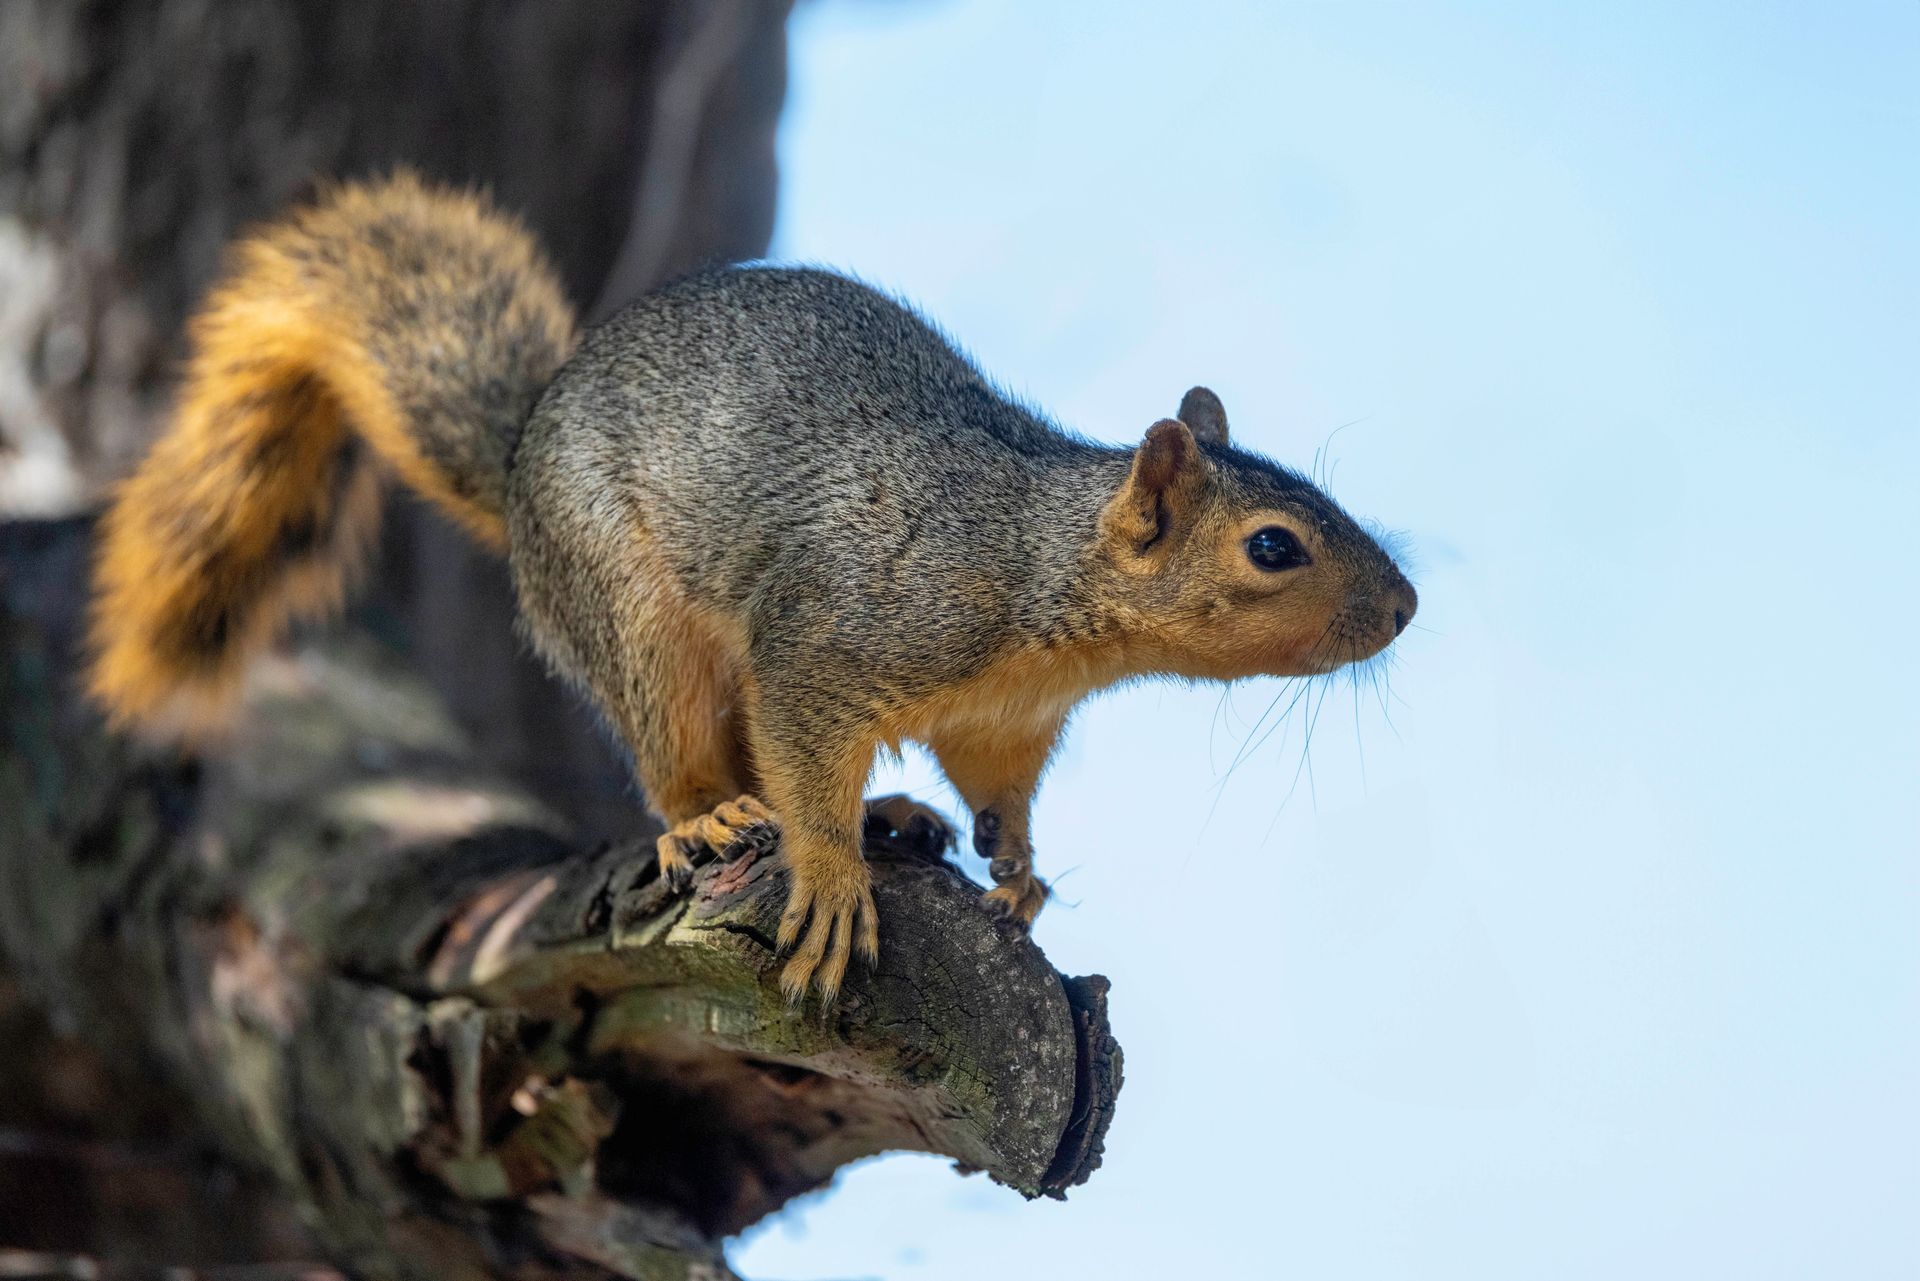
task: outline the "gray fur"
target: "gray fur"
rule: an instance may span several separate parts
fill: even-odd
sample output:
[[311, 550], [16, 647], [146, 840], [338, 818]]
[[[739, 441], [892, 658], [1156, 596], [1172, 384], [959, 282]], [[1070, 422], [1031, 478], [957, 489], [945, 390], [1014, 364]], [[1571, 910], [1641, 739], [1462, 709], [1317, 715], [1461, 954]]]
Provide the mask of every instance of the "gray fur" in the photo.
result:
[[[1000, 392], [934, 328], [896, 300], [853, 280], [818, 270], [744, 267], [699, 274], [641, 300], [588, 333], [538, 406], [523, 436], [510, 489], [509, 514], [516, 577], [539, 638], [565, 669], [603, 672], [621, 643], [605, 607], [621, 590], [619, 543], [635, 525], [653, 529], [689, 595], [749, 622], [754, 654], [825, 658], [835, 677], [857, 670], [865, 686], [846, 695], [883, 704], [948, 686], [977, 672], [1017, 641], [1056, 643], [1091, 637], [1107, 625], [1090, 552], [1100, 511], [1127, 475], [1132, 451], [1096, 445], [1067, 433]], [[1338, 522], [1371, 547], [1352, 520], [1300, 476], [1231, 446], [1207, 447], [1226, 481], [1245, 494]]]
[[[1103, 684], [1153, 672], [1229, 678], [1255, 671], [1321, 671], [1378, 650], [1411, 616], [1415, 596], [1388, 556], [1303, 477], [1228, 444], [1225, 412], [1210, 392], [1187, 395], [1201, 431], [1172, 420], [1155, 423], [1137, 451], [1103, 447], [1070, 435], [995, 389], [948, 341], [906, 307], [861, 284], [823, 271], [732, 267], [692, 277], [642, 300], [589, 333], [533, 411], [506, 479], [509, 554], [529, 636], [562, 673], [593, 693], [629, 748], [652, 805], [671, 825], [660, 846], [662, 874], [688, 871], [684, 843], [730, 843], [756, 810], [778, 816], [793, 883], [778, 939], [798, 948], [782, 978], [789, 995], [837, 991], [851, 949], [872, 958], [879, 939], [861, 848], [861, 791], [879, 743], [924, 740], [976, 815], [975, 838], [996, 883], [988, 908], [1024, 927], [1046, 899], [1028, 837], [1030, 799], [1074, 703]], [[1290, 521], [1279, 533], [1315, 546], [1299, 577], [1263, 578], [1241, 541]]]

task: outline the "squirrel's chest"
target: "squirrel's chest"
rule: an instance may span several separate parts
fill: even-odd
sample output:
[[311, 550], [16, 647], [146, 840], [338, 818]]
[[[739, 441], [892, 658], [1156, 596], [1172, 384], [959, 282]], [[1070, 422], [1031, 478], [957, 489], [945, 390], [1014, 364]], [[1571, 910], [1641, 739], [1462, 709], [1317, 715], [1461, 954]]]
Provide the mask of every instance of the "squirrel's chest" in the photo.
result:
[[1057, 733], [1075, 706], [1091, 693], [1116, 679], [1088, 656], [1068, 654], [1055, 650], [1035, 650], [1001, 660], [977, 676], [899, 709], [884, 720], [885, 739], [896, 748], [903, 739], [934, 744], [946, 736], [1026, 738]]

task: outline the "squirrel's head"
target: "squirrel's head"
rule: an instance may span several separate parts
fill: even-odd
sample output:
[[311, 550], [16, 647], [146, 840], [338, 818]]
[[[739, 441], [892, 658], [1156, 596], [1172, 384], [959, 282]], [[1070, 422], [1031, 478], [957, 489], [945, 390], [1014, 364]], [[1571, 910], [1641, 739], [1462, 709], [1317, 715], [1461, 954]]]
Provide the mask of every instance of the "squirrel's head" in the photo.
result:
[[1391, 643], [1416, 612], [1417, 594], [1390, 555], [1329, 497], [1299, 474], [1229, 444], [1225, 409], [1212, 391], [1196, 386], [1182, 400], [1178, 418], [1155, 422], [1134, 454], [1128, 475], [1100, 513], [1101, 553], [1113, 569], [1129, 630], [1154, 655], [1161, 670], [1199, 678], [1230, 679], [1252, 675], [1317, 675], [1375, 655]]

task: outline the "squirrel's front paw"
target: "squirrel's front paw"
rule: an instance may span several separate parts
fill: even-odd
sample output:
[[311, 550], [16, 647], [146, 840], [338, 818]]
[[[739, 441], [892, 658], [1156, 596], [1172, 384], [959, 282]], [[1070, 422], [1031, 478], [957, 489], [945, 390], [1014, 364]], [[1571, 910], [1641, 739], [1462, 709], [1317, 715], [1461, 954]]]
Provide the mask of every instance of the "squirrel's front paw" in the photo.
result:
[[778, 835], [778, 819], [756, 796], [745, 795], [719, 805], [708, 813], [683, 821], [656, 839], [656, 852], [661, 875], [676, 890], [689, 886], [697, 863], [712, 855], [726, 859], [737, 857], [752, 845], [770, 849]]
[[800, 1003], [811, 985], [827, 1004], [836, 998], [854, 948], [871, 965], [878, 957], [877, 914], [869, 872], [864, 862], [856, 859], [849, 865], [803, 870], [798, 865], [776, 939], [781, 952], [793, 952], [781, 976], [781, 986], [790, 1003]]
[[863, 842], [870, 844], [883, 844], [929, 862], [941, 862], [950, 853], [956, 843], [956, 828], [943, 814], [903, 793], [867, 800]]
[[995, 917], [1014, 925], [1024, 931], [1030, 930], [1034, 920], [1050, 894], [1047, 884], [1029, 871], [1024, 876], [1007, 880], [985, 894], [983, 900], [987, 908]]
[[977, 854], [989, 860], [989, 872], [996, 886], [984, 896], [985, 905], [994, 916], [1027, 931], [1049, 895], [1048, 885], [1032, 872], [1032, 849], [1024, 834], [1017, 830], [1010, 830], [996, 811], [987, 808], [975, 816], [974, 841]]

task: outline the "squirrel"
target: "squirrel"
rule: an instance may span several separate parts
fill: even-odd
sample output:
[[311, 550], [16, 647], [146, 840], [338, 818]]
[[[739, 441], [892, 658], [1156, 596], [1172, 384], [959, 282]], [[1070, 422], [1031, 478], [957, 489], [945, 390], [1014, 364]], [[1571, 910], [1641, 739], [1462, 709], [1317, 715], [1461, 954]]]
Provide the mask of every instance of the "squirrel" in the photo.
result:
[[[477, 194], [437, 188], [406, 172], [336, 189], [235, 245], [227, 274], [192, 321], [184, 381], [166, 429], [102, 518], [95, 570], [89, 690], [116, 726], [166, 738], [217, 731], [251, 655], [278, 639], [293, 619], [335, 611], [365, 560], [389, 477], [416, 490], [509, 560], [527, 639], [555, 670], [589, 695], [627, 747], [647, 801], [668, 829], [657, 841], [659, 872], [684, 886], [697, 855], [722, 854], [763, 824], [778, 824], [791, 875], [778, 935], [784, 992], [834, 999], [852, 955], [876, 959], [879, 924], [862, 847], [863, 791], [879, 749], [924, 743], [974, 816], [974, 844], [990, 862], [989, 909], [1024, 929], [1049, 895], [1032, 862], [1030, 802], [1075, 706], [1094, 691], [1146, 675], [1209, 680], [1323, 674], [1382, 651], [1413, 617], [1417, 595], [1390, 555], [1330, 498], [1299, 474], [1231, 443], [1222, 401], [1196, 386], [1131, 449], [1090, 443], [1006, 395], [927, 320], [877, 289], [825, 270], [747, 264], [705, 269], [645, 296], [582, 335], [550, 264], [525, 228]], [[945, 821], [894, 808], [892, 823]]]

